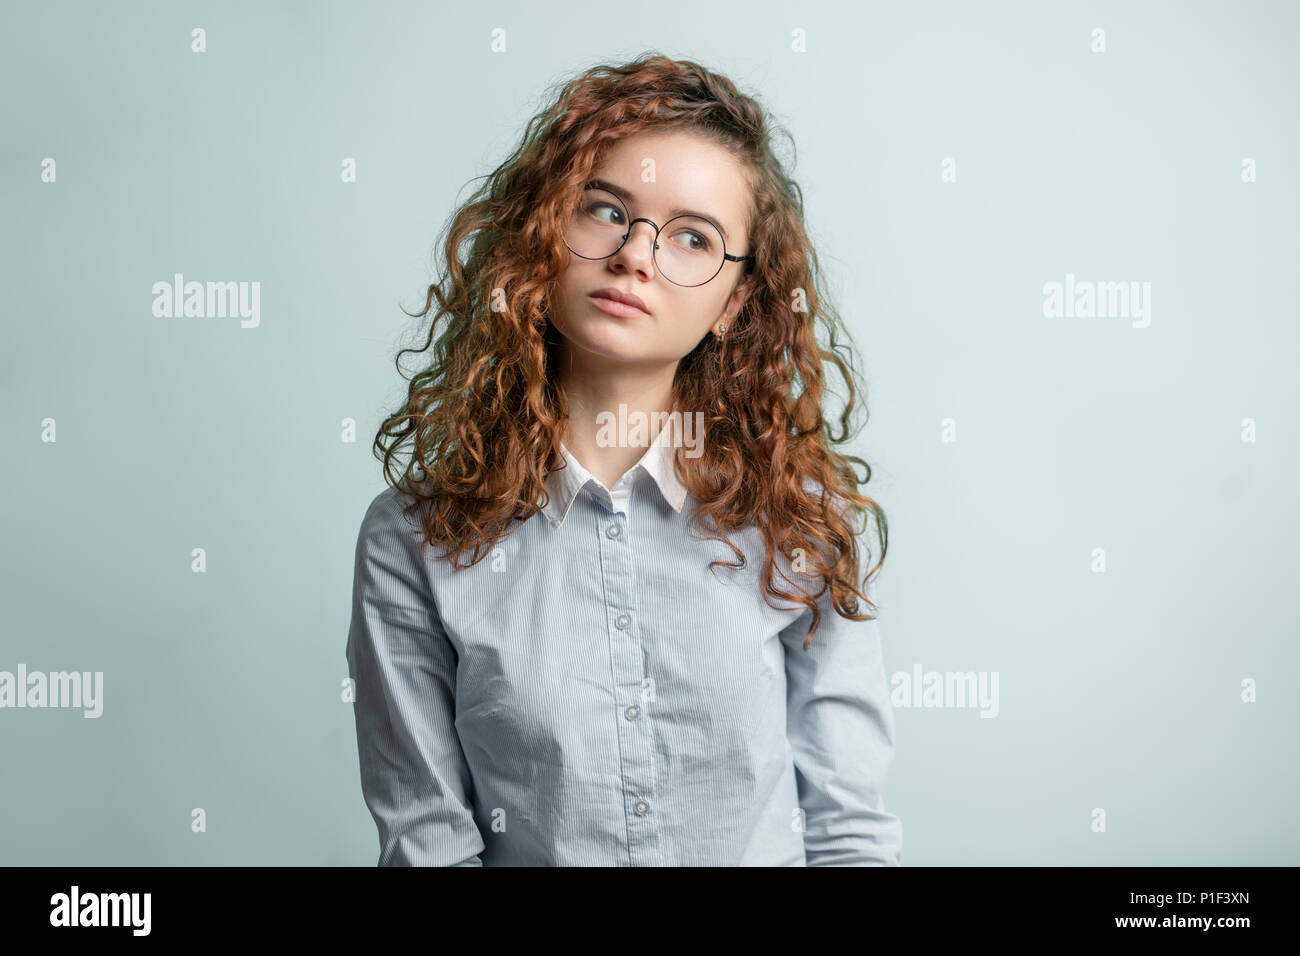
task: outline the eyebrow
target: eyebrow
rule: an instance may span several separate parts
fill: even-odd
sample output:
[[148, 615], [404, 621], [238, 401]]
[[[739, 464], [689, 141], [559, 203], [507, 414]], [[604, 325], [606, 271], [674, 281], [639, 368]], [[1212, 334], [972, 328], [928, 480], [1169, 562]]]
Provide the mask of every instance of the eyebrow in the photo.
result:
[[[667, 218], [671, 219], [681, 215], [688, 215], [703, 219], [707, 221], [720, 231], [725, 241], [729, 242], [731, 238], [724, 226], [714, 217], [703, 212], [681, 208], [677, 208], [669, 211]], [[593, 179], [588, 184], [588, 188], [601, 188], [614, 194], [626, 204], [633, 205], [633, 198], [628, 190], [604, 180]]]

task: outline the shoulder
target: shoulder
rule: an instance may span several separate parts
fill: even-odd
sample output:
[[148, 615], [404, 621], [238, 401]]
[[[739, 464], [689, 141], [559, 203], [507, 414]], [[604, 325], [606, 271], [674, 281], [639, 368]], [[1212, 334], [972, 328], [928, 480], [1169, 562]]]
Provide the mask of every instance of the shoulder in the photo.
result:
[[358, 546], [367, 543], [414, 548], [418, 543], [418, 526], [416, 516], [408, 511], [415, 502], [414, 498], [388, 485], [371, 499], [362, 518], [358, 535]]
[[384, 486], [386, 487], [372, 498], [366, 509], [363, 521], [374, 521], [396, 510], [399, 500], [399, 492], [393, 486]]
[[878, 528], [877, 517], [870, 507], [850, 510], [850, 504], [841, 493], [833, 489], [828, 492], [819, 480], [810, 476], [804, 476], [801, 483], [804, 491], [811, 501], [820, 502], [829, 495], [830, 501], [830, 508], [836, 515], [862, 527], [855, 527], [855, 536], [860, 540], [873, 534], [873, 529]]
[[364, 512], [361, 523], [362, 534], [383, 531], [393, 524], [393, 518], [400, 511], [398, 493], [395, 488], [388, 486], [372, 498]]
[[[859, 564], [860, 580], [881, 554], [882, 526], [879, 515], [870, 507], [851, 508], [849, 503], [840, 492], [831, 490], [830, 510], [849, 523]], [[828, 494], [821, 482], [810, 476], [805, 476], [802, 483], [805, 492], [813, 501], [819, 501]], [[874, 603], [875, 583], [878, 571], [866, 581], [868, 599]]]

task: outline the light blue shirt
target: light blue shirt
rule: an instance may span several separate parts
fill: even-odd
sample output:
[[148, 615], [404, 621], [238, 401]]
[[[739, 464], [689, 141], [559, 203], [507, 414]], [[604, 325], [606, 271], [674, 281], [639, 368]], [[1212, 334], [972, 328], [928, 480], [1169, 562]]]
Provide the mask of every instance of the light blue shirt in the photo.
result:
[[[611, 491], [563, 448], [566, 465], [548, 476], [549, 503], [471, 568], [455, 570], [420, 543], [413, 521], [401, 513], [402, 496], [389, 486], [369, 504], [357, 540], [352, 614], [346, 654], [356, 693], [354, 706], [363, 796], [379, 830], [379, 865], [688, 866], [898, 865], [901, 861], [901, 823], [883, 807], [882, 787], [893, 753], [893, 726], [878, 623], [845, 621], [822, 595], [822, 621], [807, 652], [802, 648], [812, 611], [794, 604], [781, 611], [764, 602], [758, 580], [765, 549], [755, 528], [730, 536], [746, 556], [745, 570], [707, 569], [709, 560], [736, 561], [725, 543], [691, 538], [683, 508], [693, 501], [675, 477], [666, 428]], [[794, 571], [778, 556], [777, 568], [815, 594], [820, 580]]]

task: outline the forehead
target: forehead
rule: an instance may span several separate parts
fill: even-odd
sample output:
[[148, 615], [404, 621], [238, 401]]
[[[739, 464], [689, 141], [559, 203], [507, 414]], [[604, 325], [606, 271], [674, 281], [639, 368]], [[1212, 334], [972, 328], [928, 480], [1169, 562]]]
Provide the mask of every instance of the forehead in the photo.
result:
[[744, 235], [750, 200], [741, 165], [728, 151], [706, 138], [679, 130], [675, 132], [642, 132], [617, 142], [594, 171], [593, 177], [609, 181], [626, 189], [646, 215], [671, 208], [688, 208], [708, 213], [720, 221], [733, 237]]

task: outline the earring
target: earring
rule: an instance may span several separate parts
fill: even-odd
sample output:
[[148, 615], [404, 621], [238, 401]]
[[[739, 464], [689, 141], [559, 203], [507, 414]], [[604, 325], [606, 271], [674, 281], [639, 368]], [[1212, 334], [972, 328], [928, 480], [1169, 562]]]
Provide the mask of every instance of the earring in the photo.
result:
[[720, 325], [716, 333], [720, 343], [724, 339], [727, 329], [727, 325]]

